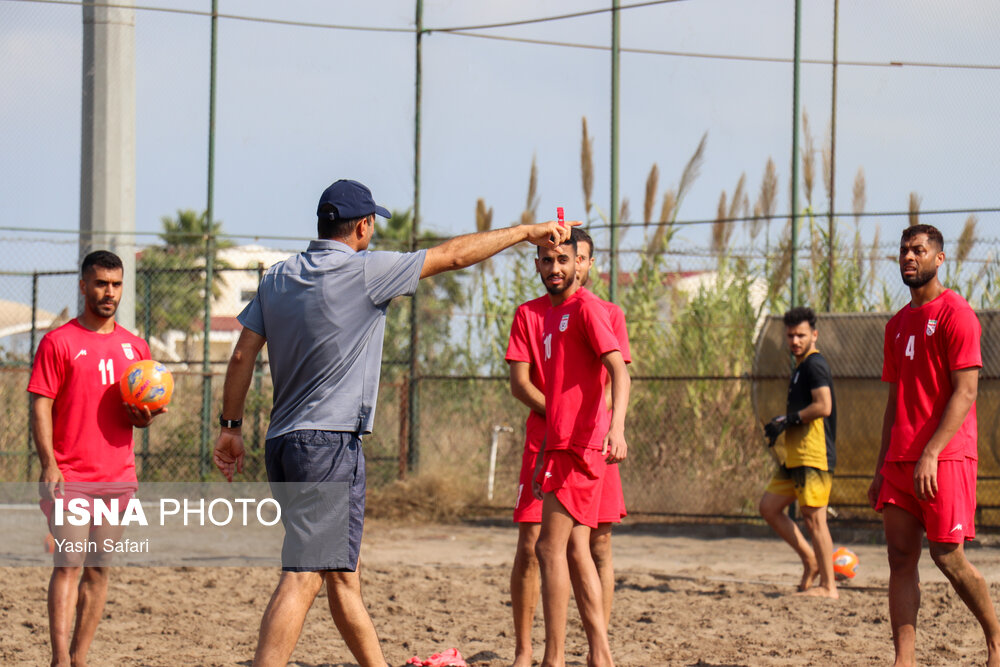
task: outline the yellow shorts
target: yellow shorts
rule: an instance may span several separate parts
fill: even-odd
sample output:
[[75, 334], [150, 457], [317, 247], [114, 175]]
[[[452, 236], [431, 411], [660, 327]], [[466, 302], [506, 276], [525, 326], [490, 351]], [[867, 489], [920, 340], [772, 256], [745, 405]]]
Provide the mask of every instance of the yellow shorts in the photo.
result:
[[773, 494], [791, 497], [795, 497], [801, 506], [812, 507], [822, 507], [828, 505], [832, 486], [833, 476], [831, 472], [805, 466], [789, 468], [781, 464], [765, 490]]

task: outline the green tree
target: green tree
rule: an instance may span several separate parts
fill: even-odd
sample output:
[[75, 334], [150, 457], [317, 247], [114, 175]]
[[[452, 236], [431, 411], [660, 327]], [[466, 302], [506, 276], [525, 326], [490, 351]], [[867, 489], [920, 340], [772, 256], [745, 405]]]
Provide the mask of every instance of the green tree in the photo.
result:
[[[451, 338], [450, 322], [457, 311], [467, 304], [467, 295], [456, 272], [445, 272], [420, 281], [417, 292], [418, 316], [418, 359], [426, 372], [440, 373], [450, 370], [457, 364]], [[400, 302], [391, 304], [387, 312], [383, 357], [385, 361], [383, 372], [393, 378], [398, 376], [409, 357], [410, 333], [410, 310], [412, 301], [408, 300], [405, 306]], [[412, 210], [392, 210], [392, 217], [384, 222], [377, 222], [371, 249], [399, 251], [407, 251], [413, 222]], [[434, 233], [426, 230], [419, 234], [418, 247], [429, 247], [437, 238]]]
[[137, 265], [137, 292], [136, 321], [144, 330], [148, 319], [150, 330], [146, 333], [153, 335], [169, 330], [192, 331], [203, 314], [206, 252], [209, 235], [213, 236], [211, 245], [214, 269], [212, 291], [213, 297], [217, 297], [226, 280], [219, 271], [230, 267], [218, 258], [218, 251], [233, 246], [232, 242], [218, 238], [223, 233], [221, 220], [207, 225], [207, 212], [201, 213], [188, 209], [178, 211], [176, 217], [165, 216], [160, 219], [164, 230], [158, 235], [163, 244], [145, 248], [139, 255]]

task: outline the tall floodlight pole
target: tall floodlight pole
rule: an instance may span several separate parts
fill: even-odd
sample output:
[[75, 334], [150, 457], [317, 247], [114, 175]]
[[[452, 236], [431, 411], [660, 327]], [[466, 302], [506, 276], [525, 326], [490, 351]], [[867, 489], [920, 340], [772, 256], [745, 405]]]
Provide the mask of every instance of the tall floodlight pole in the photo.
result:
[[798, 304], [797, 287], [798, 277], [797, 256], [798, 234], [798, 201], [799, 175], [798, 158], [800, 102], [799, 95], [801, 24], [801, 0], [795, 0], [793, 84], [793, 107], [791, 171], [792, 175], [791, 198], [791, 247], [790, 304], [793, 308]]
[[609, 297], [611, 302], [617, 302], [618, 293], [618, 223], [619, 209], [618, 174], [619, 152], [619, 81], [620, 59], [620, 0], [613, 0], [612, 17], [611, 107], [610, 188], [610, 258], [609, 263], [610, 271]]
[[203, 479], [208, 473], [208, 449], [211, 430], [212, 374], [210, 353], [211, 307], [214, 264], [213, 222], [214, 218], [214, 162], [217, 43], [218, 0], [213, 0], [211, 22], [209, 120], [208, 135], [207, 198], [205, 221], [205, 260], [206, 264], [205, 279], [203, 341], [203, 362], [202, 366], [203, 382], [202, 423], [199, 459], [199, 472]]
[[[102, 249], [111, 250], [120, 256], [123, 263], [125, 294], [117, 310], [117, 322], [130, 330], [135, 330], [135, 50], [135, 14], [131, 0], [123, 0], [112, 5], [85, 0], [83, 7], [81, 182], [80, 196], [79, 249], [80, 259], [93, 250]], [[78, 305], [83, 308], [81, 295]]]
[[[422, 62], [423, 4], [422, 0], [416, 0], [415, 82], [413, 214], [410, 235], [410, 248], [412, 252], [418, 249], [420, 214], [421, 119], [422, 91]], [[419, 436], [418, 353], [419, 332], [418, 319], [418, 288], [410, 300], [410, 329], [409, 374], [407, 398], [408, 422], [407, 453], [407, 466], [410, 471], [416, 471], [419, 465]]]
[[838, 49], [839, 15], [839, 0], [834, 0], [833, 34], [832, 75], [831, 117], [830, 172], [828, 235], [828, 278], [826, 306], [826, 311], [830, 312], [833, 308], [835, 263], [835, 209], [836, 143], [837, 97]]

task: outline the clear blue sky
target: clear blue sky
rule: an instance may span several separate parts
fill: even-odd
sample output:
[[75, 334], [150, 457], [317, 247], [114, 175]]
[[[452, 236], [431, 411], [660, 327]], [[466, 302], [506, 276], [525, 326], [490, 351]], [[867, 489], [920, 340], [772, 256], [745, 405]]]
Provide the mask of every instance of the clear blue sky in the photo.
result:
[[[412, 202], [413, 33], [356, 32], [220, 19], [215, 213], [230, 234], [312, 236], [315, 200], [325, 186], [341, 176], [363, 180], [386, 207], [405, 208]], [[437, 32], [424, 37], [423, 219], [426, 227], [444, 235], [472, 231], [477, 197], [495, 209], [495, 226], [516, 221], [524, 203], [531, 156], [538, 157], [542, 216], [563, 204], [570, 218], [583, 215], [579, 163], [581, 117], [588, 118], [596, 158], [595, 202], [606, 211], [609, 191], [610, 59], [609, 52], [473, 38]], [[1000, 134], [994, 115], [1000, 106], [1000, 70], [846, 65], [839, 68], [837, 156], [838, 210], [850, 210], [853, 175], [865, 167], [869, 211], [905, 209], [909, 192], [919, 192], [925, 209], [999, 206]], [[792, 68], [791, 64], [627, 53], [621, 56], [621, 194], [631, 200], [633, 221], [640, 218], [646, 173], [657, 162], [662, 190], [674, 183], [703, 132], [709, 135], [704, 167], [681, 211], [681, 218], [712, 218], [721, 190], [731, 191], [743, 171], [753, 200], [768, 156], [778, 165], [781, 186], [779, 211], [788, 212]], [[0, 0], [0, 227], [76, 228], [79, 214], [81, 7]], [[137, 138], [136, 229], [158, 232], [161, 217], [182, 208], [204, 209], [206, 200], [209, 20], [203, 16], [137, 11], [136, 16]], [[841, 1], [839, 55], [842, 61], [1000, 65], [1000, 6], [988, 0], [954, 3], [901, 0], [877, 3]], [[686, 0], [621, 12], [623, 47], [743, 56], [791, 58], [793, 41], [793, 1]], [[221, 13], [320, 23], [413, 28], [413, 1], [221, 1]], [[425, 27], [450, 27], [547, 16], [607, 6], [578, 0], [492, 1], [425, 0]], [[608, 46], [611, 16], [607, 14], [477, 32], [485, 34]], [[831, 66], [808, 64], [802, 70], [802, 102], [820, 146], [830, 121]], [[829, 60], [832, 47], [833, 0], [808, 0], [803, 21], [803, 58]], [[208, 0], [139, 0], [139, 4], [209, 11]], [[70, 243], [67, 252], [48, 258], [12, 257], [12, 269], [75, 258]], [[1000, 216], [982, 215], [979, 235], [996, 238]], [[954, 237], [965, 216], [932, 219]], [[705, 229], [689, 230], [680, 241], [704, 247]], [[642, 233], [633, 229], [624, 243], [635, 246]], [[883, 230], [903, 223], [885, 219]], [[298, 242], [269, 243], [294, 248]]]

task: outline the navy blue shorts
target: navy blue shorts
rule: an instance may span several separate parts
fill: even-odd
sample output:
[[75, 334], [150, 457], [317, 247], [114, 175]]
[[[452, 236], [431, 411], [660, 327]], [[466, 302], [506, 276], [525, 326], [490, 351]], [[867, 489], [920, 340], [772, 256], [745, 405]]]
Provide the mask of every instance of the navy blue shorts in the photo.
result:
[[272, 493], [280, 505], [285, 534], [282, 550], [282, 569], [288, 571], [357, 571], [364, 521], [366, 478], [364, 457], [360, 435], [355, 433], [309, 430], [301, 430], [284, 434], [267, 440], [265, 446], [265, 464]]

